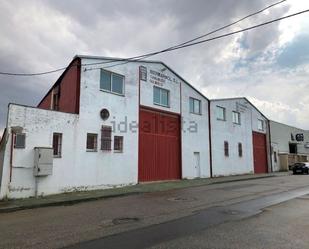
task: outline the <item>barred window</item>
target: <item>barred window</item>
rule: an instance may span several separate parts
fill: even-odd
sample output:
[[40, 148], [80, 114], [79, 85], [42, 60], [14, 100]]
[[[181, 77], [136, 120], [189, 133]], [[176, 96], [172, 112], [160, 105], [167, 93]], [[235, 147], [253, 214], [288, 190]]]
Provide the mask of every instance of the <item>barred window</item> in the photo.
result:
[[243, 155], [242, 143], [238, 143], [238, 153], [239, 157], [242, 157]]
[[123, 152], [123, 136], [114, 136], [114, 151], [119, 152]]
[[229, 155], [229, 143], [226, 141], [224, 141], [224, 153], [227, 158]]
[[87, 133], [87, 138], [86, 147], [87, 151], [97, 151], [97, 134]]
[[101, 150], [108, 151], [112, 150], [111, 149], [111, 142], [112, 138], [111, 140], [112, 134], [112, 127], [110, 126], [102, 126], [101, 133]]
[[61, 154], [62, 146], [62, 134], [60, 133], [53, 133], [53, 153], [54, 157], [61, 157], [62, 153]]

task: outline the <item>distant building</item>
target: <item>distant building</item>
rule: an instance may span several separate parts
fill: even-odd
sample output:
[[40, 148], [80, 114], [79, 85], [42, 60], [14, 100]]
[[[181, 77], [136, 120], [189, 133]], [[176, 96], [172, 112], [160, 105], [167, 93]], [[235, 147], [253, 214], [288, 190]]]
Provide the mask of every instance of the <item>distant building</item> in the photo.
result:
[[270, 121], [271, 144], [272, 158], [272, 162], [274, 171], [283, 171], [287, 170], [289, 166], [293, 165], [293, 163], [298, 162], [308, 161], [309, 157], [309, 131], [298, 128], [277, 122], [273, 121]]

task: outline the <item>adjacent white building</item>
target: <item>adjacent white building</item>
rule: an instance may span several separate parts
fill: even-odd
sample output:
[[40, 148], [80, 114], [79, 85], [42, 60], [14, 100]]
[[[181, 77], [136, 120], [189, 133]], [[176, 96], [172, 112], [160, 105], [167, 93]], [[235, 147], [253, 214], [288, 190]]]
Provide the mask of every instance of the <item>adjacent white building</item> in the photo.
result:
[[226, 99], [210, 100], [211, 142], [212, 172], [214, 176], [220, 176], [255, 173], [266, 173], [271, 171], [271, 167], [268, 156], [269, 149], [268, 142], [269, 137], [268, 120], [254, 105], [245, 98], [230, 98]]
[[37, 107], [9, 104], [8, 111], [7, 125], [0, 144], [0, 198], [21, 198], [53, 194], [72, 191], [100, 189], [135, 184], [144, 181], [164, 180], [201, 177], [210, 177], [209, 114], [209, 100], [165, 64], [157, 61], [125, 61], [121, 59], [102, 57], [76, 56], [65, 71]]

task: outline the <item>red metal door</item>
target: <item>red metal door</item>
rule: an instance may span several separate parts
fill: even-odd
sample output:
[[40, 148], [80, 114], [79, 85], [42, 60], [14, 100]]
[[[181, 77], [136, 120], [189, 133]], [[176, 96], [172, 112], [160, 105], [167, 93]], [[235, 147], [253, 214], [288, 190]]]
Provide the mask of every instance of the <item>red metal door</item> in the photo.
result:
[[254, 173], [267, 173], [268, 171], [267, 155], [266, 142], [266, 135], [262, 133], [254, 132], [253, 133], [253, 148], [254, 168]]
[[181, 175], [180, 166], [180, 119], [178, 115], [164, 113], [146, 109], [140, 109], [139, 128], [139, 168], [138, 173], [139, 181], [152, 181], [163, 180], [180, 179]]

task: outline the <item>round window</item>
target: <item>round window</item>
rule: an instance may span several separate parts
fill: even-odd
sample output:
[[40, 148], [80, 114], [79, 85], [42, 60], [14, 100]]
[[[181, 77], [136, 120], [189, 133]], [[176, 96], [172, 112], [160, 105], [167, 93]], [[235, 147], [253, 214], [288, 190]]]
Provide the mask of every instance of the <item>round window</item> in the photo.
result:
[[109, 118], [110, 114], [108, 110], [107, 109], [103, 109], [100, 111], [100, 115], [103, 120], [107, 120]]

